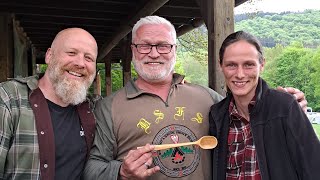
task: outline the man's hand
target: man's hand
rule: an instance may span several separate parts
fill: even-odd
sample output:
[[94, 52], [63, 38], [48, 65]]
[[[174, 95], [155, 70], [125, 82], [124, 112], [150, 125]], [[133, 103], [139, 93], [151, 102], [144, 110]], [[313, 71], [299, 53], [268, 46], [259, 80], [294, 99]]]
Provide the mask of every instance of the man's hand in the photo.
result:
[[291, 94], [295, 97], [301, 107], [304, 111], [305, 113], [307, 110], [307, 101], [303, 92], [298, 89], [290, 87], [286, 87], [284, 88], [279, 86], [278, 88], [277, 86], [277, 90], [278, 90], [290, 93]]
[[146, 145], [142, 147], [135, 150], [130, 150], [126, 157], [124, 159], [120, 169], [120, 175], [121, 179], [125, 180], [130, 179], [145, 179], [160, 170], [161, 169], [157, 166], [150, 168], [152, 164], [152, 151], [154, 150], [154, 146], [147, 144]]

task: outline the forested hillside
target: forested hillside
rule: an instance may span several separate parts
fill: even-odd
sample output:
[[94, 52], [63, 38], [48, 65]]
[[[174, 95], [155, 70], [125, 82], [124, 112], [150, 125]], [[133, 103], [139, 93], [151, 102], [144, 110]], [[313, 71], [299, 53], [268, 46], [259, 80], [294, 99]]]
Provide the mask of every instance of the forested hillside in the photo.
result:
[[244, 30], [249, 32], [253, 34], [258, 37], [262, 42], [264, 46], [269, 47], [273, 47], [277, 44], [288, 45], [292, 42], [295, 41], [301, 42], [305, 47], [315, 48], [320, 45], [320, 10], [308, 10], [299, 13], [287, 12], [279, 14], [269, 13], [257, 13], [252, 16], [245, 14], [235, 16], [235, 30]]

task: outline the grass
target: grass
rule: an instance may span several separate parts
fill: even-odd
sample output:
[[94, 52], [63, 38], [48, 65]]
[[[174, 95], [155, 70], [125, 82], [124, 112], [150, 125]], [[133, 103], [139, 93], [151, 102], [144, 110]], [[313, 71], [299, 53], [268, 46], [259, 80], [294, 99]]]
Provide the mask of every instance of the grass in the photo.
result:
[[320, 125], [318, 124], [312, 124], [315, 131], [319, 139], [320, 139]]

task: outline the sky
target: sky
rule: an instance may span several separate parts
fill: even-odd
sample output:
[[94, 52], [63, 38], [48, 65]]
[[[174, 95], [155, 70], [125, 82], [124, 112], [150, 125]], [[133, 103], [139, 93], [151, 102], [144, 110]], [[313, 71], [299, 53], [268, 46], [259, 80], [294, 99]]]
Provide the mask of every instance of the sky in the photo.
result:
[[294, 12], [303, 11], [306, 9], [320, 9], [320, 0], [254, 0], [254, 2], [252, 3], [245, 3], [235, 8], [235, 14], [247, 13], [249, 12], [256, 11], [273, 12], [278, 13], [286, 11], [290, 11]]

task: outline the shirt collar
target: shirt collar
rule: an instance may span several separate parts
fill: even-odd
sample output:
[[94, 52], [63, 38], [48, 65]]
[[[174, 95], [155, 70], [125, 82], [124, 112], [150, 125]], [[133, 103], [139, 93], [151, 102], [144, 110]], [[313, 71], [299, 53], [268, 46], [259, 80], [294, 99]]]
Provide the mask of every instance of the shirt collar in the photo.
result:
[[[139, 89], [134, 80], [130, 80], [126, 85], [125, 87], [126, 89], [126, 94], [127, 98], [134, 98], [140, 95], [140, 94], [147, 93], [145, 92], [140, 89]], [[182, 82], [184, 78], [184, 76], [177, 73], [174, 73], [173, 75], [172, 84], [176, 85], [182, 83]]]
[[[229, 115], [232, 117], [236, 117], [234, 118], [230, 118], [230, 122], [231, 121], [234, 119], [245, 119], [244, 117], [240, 115], [237, 109], [234, 98], [232, 97], [230, 102], [228, 112], [229, 110]], [[256, 103], [256, 94], [249, 103], [248, 105], [249, 113], [251, 112], [253, 108]]]

